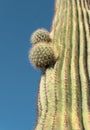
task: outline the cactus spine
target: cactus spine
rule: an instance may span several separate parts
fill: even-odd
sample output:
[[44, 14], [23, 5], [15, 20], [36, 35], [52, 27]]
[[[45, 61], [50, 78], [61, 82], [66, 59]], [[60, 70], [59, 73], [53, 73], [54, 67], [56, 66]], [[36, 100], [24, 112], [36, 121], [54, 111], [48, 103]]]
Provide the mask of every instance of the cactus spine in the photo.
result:
[[[38, 99], [38, 112], [37, 121], [36, 125], [35, 130], [90, 130], [90, 25], [90, 7], [90, 2], [87, 0], [56, 0], [55, 5], [55, 12], [52, 24], [50, 35], [52, 39], [52, 41], [58, 52], [60, 51], [60, 55], [54, 66], [52, 66], [46, 69], [44, 73], [42, 74], [39, 86]], [[60, 46], [62, 46], [62, 49], [60, 50]]]

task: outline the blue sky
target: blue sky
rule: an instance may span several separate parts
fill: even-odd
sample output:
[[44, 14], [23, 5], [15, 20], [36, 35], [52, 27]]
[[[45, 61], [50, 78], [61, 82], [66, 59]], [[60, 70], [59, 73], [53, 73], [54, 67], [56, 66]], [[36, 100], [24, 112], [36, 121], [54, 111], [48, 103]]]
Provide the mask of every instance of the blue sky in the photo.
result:
[[35, 29], [43, 27], [43, 28], [50, 29], [51, 23], [53, 16], [54, 4], [54, 0], [0, 0], [0, 130], [33, 130], [36, 118], [36, 102], [37, 98], [38, 82], [40, 78], [40, 71], [35, 69], [29, 64], [28, 55], [29, 48], [31, 47], [29, 40], [30, 35]]

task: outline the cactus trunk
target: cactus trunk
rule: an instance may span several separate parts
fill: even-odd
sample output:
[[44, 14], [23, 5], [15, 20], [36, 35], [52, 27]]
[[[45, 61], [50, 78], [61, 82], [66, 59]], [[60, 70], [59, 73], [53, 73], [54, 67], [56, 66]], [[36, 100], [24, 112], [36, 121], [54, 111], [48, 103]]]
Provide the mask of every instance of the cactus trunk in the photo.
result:
[[54, 66], [52, 66], [46, 69], [41, 76], [40, 85], [39, 83], [38, 102], [38, 112], [37, 121], [36, 125], [35, 130], [90, 130], [90, 9], [90, 2], [87, 0], [56, 0], [55, 3], [55, 11], [50, 33], [50, 36], [52, 40], [53, 47], [57, 49], [55, 49], [55, 53], [59, 54], [59, 57]]

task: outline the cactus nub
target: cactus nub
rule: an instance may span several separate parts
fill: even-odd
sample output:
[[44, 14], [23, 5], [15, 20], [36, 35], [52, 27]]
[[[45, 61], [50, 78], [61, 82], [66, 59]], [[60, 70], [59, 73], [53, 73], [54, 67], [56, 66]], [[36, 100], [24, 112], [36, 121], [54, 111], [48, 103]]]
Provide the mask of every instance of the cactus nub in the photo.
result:
[[39, 42], [41, 43], [37, 44], [33, 47], [31, 49], [29, 53], [29, 58], [31, 62], [33, 65], [34, 66], [38, 68], [44, 69], [48, 67], [53, 64], [54, 64], [55, 60], [54, 52], [52, 47], [44, 42]]
[[49, 34], [49, 32], [45, 29], [38, 29], [34, 32], [33, 33], [31, 36], [30, 40], [33, 45], [39, 42], [43, 41], [47, 42], [47, 43], [51, 41]]

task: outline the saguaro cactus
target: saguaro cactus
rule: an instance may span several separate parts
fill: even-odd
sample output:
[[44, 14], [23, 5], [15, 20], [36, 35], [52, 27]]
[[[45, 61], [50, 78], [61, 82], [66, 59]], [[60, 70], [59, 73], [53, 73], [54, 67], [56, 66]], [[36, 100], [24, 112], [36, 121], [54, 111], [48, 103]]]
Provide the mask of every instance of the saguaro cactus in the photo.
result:
[[90, 9], [90, 1], [86, 0], [56, 0], [55, 3], [55, 11], [50, 33], [50, 38], [51, 36], [53, 46], [57, 51], [54, 52], [59, 54], [59, 58], [56, 60], [55, 64], [47, 68], [46, 69], [42, 74], [39, 86], [38, 97], [38, 113], [36, 125], [35, 130], [90, 130]]

